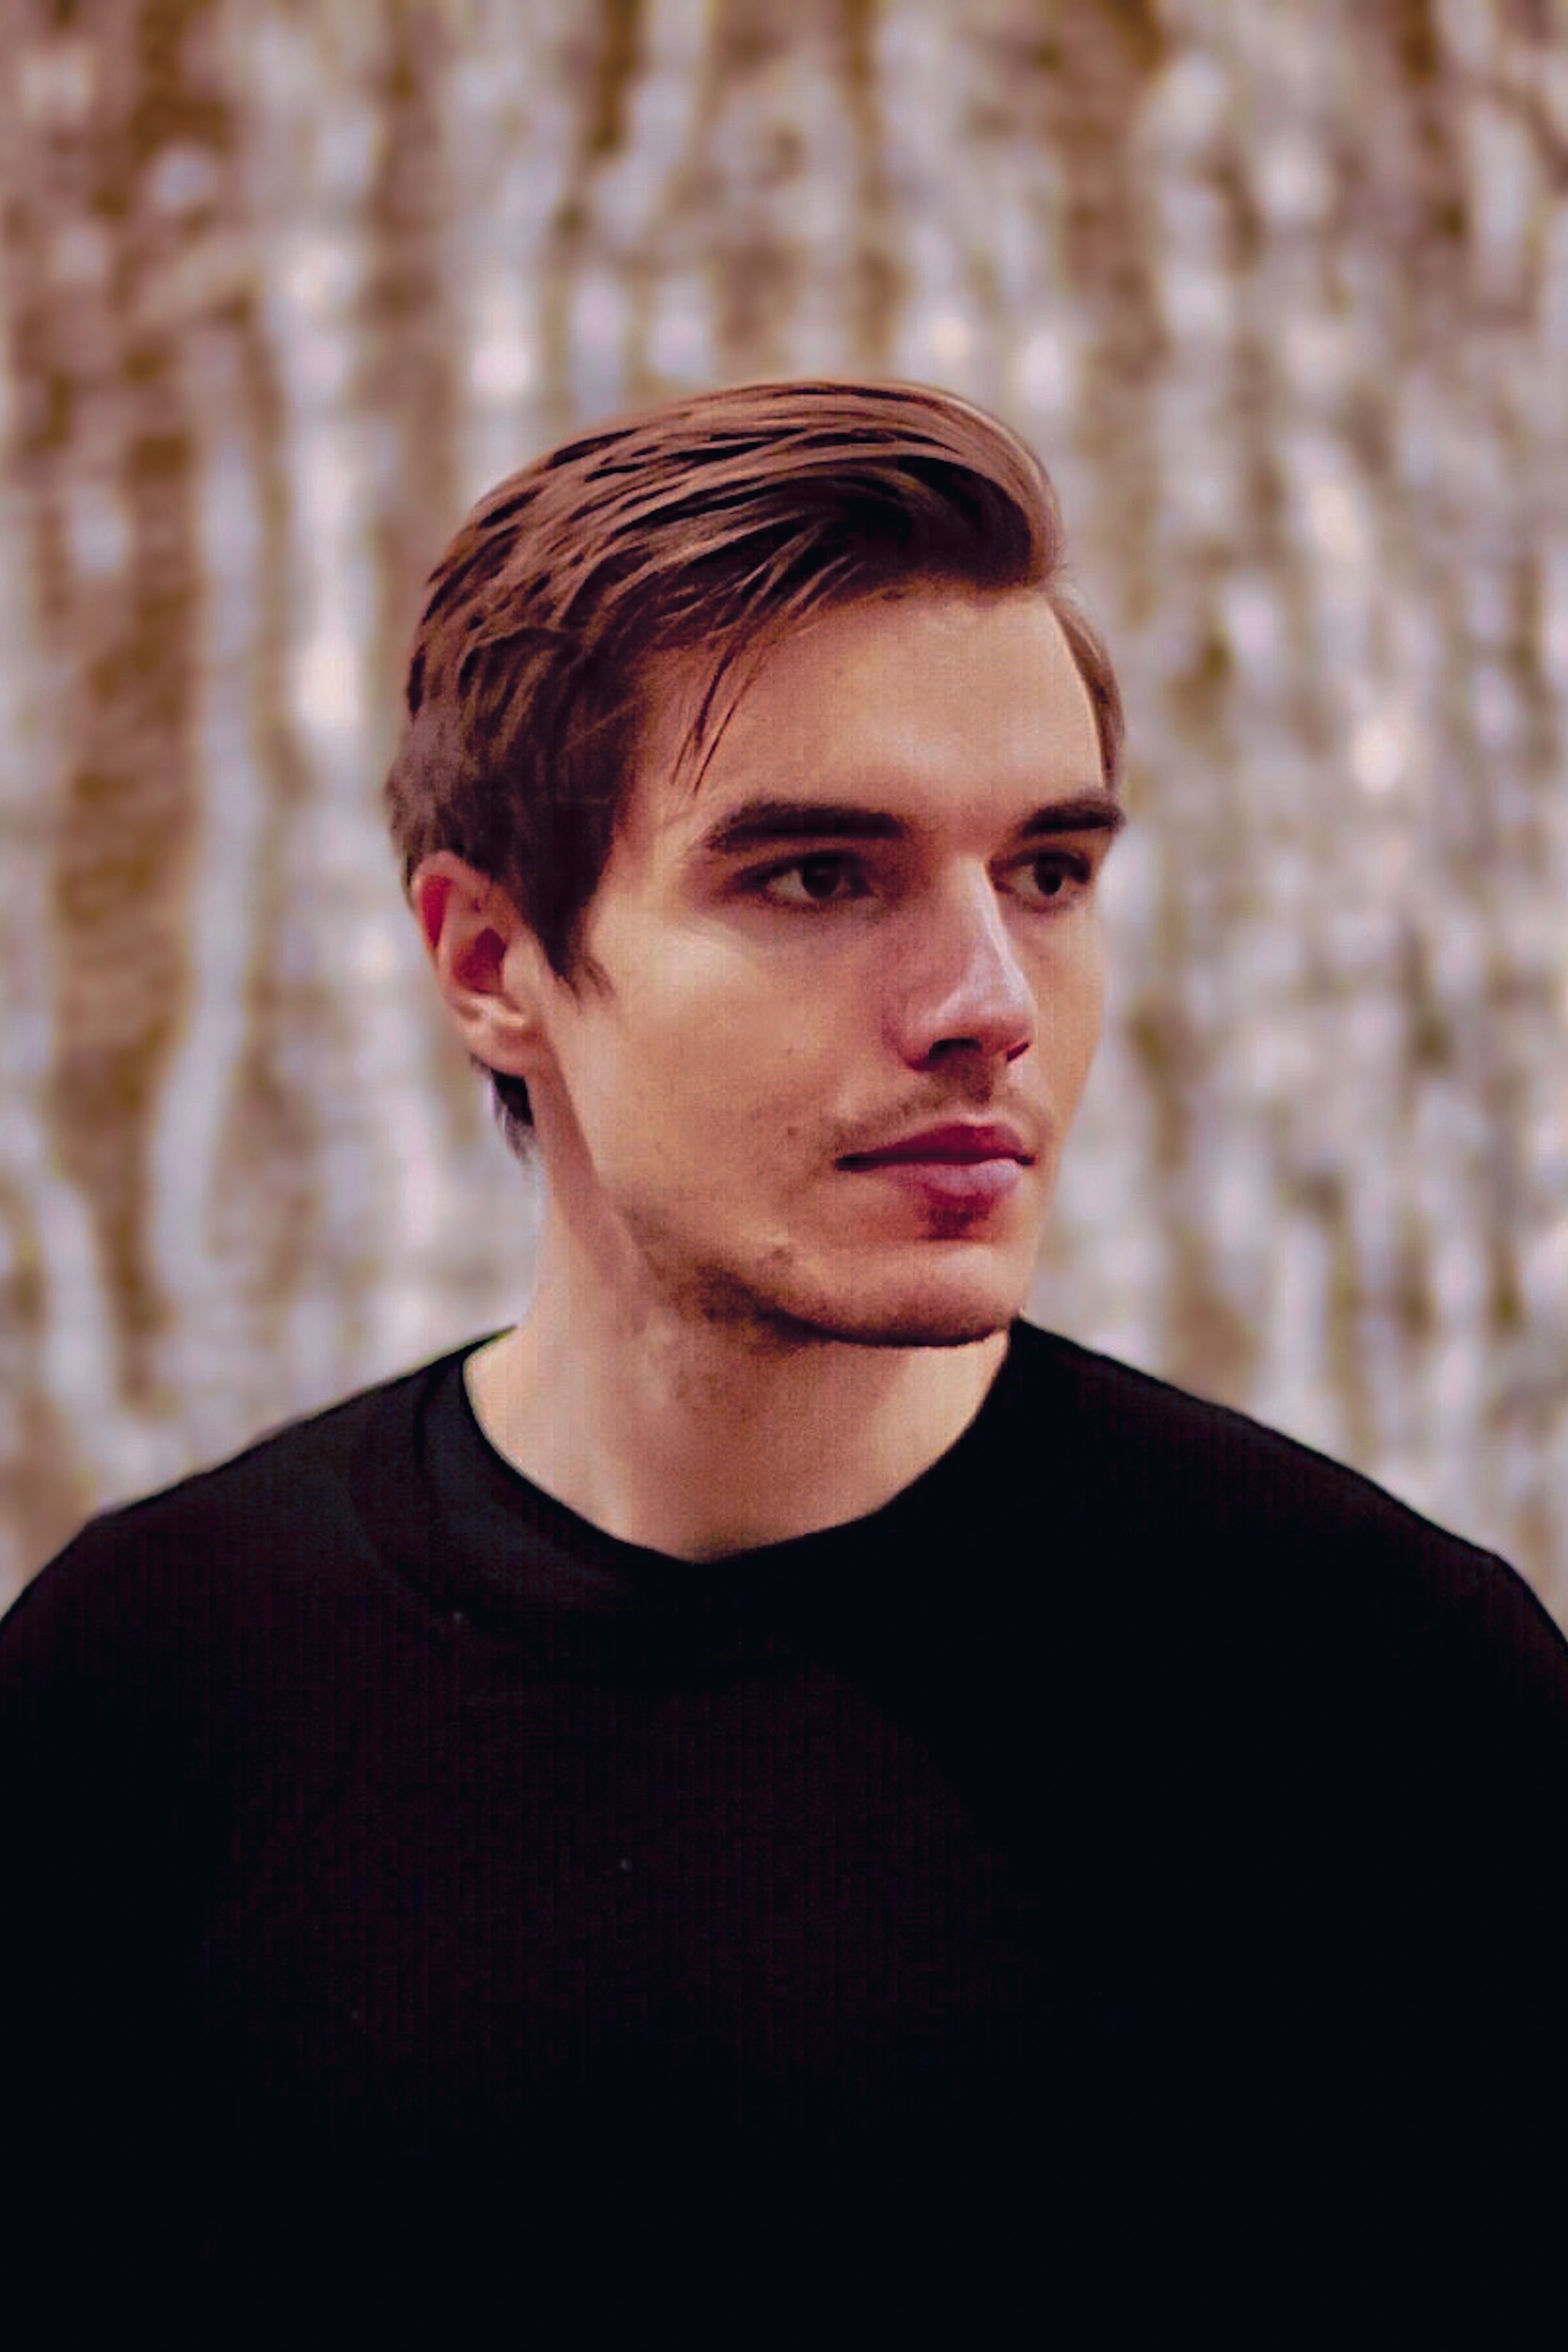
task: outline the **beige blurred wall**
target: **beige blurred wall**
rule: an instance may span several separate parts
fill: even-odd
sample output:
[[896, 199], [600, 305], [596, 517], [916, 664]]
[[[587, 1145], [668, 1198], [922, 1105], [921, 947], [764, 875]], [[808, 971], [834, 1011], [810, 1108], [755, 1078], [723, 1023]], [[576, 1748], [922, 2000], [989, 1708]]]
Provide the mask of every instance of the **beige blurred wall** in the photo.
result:
[[0, 4], [5, 564], [0, 565], [0, 1592], [16, 1590], [88, 1512], [230, 1452], [264, 1427], [515, 1318], [527, 1293], [536, 1204], [436, 1012], [381, 830], [377, 800], [420, 580], [472, 496], [578, 424], [698, 383], [808, 371], [897, 375], [964, 390], [1025, 430], [1058, 479], [1084, 590], [1114, 643], [1130, 709], [1132, 830], [1110, 870], [1112, 1011], [1030, 1305], [1034, 1318], [1292, 1432], [1514, 1562], [1568, 1616], [1568, 8], [1536, 0], [102, 0], [73, 8]]

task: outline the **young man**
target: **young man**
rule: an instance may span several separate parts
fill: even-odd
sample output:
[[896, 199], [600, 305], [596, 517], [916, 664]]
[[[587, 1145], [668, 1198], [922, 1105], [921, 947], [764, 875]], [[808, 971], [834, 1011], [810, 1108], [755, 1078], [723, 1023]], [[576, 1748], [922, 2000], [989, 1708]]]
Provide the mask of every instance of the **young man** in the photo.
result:
[[1568, 1648], [1513, 1570], [1288, 1438], [1019, 1320], [1059, 1160], [1101, 1032], [1105, 973], [1098, 879], [1119, 827], [1120, 702], [1105, 649], [1064, 595], [1053, 496], [1030, 453], [983, 412], [913, 387], [804, 383], [728, 390], [593, 433], [507, 480], [468, 520], [430, 584], [388, 803], [411, 901], [448, 1014], [546, 1186], [536, 1292], [520, 1324], [269, 1437], [231, 1464], [92, 1522], [21, 1601], [0, 1644], [16, 1987], [37, 2218], [167, 2281], [194, 2263], [218, 2293], [462, 2299], [503, 2293], [547, 2341], [652, 2320], [750, 2335], [790, 2311], [889, 2338], [955, 2297], [972, 2334], [1096, 2303], [1214, 2316], [1257, 2274], [1289, 2293], [1418, 2261], [1429, 2282], [1541, 2159], [1561, 2025]]

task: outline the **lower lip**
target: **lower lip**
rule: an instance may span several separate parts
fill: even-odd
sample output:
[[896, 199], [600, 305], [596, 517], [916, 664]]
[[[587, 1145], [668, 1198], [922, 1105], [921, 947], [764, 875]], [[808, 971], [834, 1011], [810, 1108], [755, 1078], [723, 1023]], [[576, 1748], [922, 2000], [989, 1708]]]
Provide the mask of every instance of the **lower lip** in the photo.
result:
[[874, 1175], [891, 1180], [923, 1200], [976, 1213], [999, 1204], [1015, 1192], [1023, 1174], [1022, 1164], [1013, 1159], [992, 1159], [970, 1162], [952, 1162], [934, 1160], [902, 1160], [861, 1163], [850, 1172]]

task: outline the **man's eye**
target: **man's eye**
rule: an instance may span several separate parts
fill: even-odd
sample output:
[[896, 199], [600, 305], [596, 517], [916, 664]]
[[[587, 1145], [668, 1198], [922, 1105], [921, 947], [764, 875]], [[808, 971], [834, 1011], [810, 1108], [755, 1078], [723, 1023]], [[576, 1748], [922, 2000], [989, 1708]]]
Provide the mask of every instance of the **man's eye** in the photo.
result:
[[1017, 871], [1022, 878], [1022, 893], [1032, 905], [1048, 910], [1074, 905], [1092, 879], [1093, 871], [1090, 859], [1071, 853], [1041, 854], [1028, 860]]
[[[789, 905], [830, 905], [864, 895], [856, 861], [840, 854], [821, 854], [799, 859], [757, 878], [757, 888], [771, 904]], [[855, 884], [855, 888], [844, 889], [844, 884]]]
[[[870, 888], [859, 858], [845, 853], [816, 853], [754, 876], [749, 886], [766, 904], [801, 908], [824, 908], [850, 904], [868, 895]], [[1068, 910], [1080, 903], [1093, 877], [1092, 861], [1080, 854], [1056, 852], [1037, 854], [1013, 869], [1012, 887], [1030, 911], [1048, 914]]]

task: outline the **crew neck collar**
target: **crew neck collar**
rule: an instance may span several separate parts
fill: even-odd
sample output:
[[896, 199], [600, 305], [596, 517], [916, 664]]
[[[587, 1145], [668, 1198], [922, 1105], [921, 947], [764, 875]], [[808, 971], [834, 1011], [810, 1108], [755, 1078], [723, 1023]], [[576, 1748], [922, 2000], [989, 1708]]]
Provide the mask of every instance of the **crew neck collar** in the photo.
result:
[[1006, 1353], [975, 1415], [948, 1449], [883, 1505], [851, 1520], [710, 1560], [690, 1561], [613, 1537], [530, 1480], [500, 1452], [480, 1425], [463, 1375], [468, 1359], [500, 1334], [487, 1334], [432, 1366], [421, 1413], [418, 1450], [430, 1521], [430, 1568], [449, 1592], [477, 1580], [493, 1601], [508, 1598], [597, 1614], [666, 1615], [730, 1610], [775, 1592], [841, 1576], [846, 1560], [900, 1548], [906, 1528], [918, 1551], [949, 1513], [952, 1497], [983, 1489], [994, 1456], [999, 1479], [1006, 1473], [1006, 1431], [1021, 1384], [1050, 1351], [1050, 1336], [1015, 1320]]

